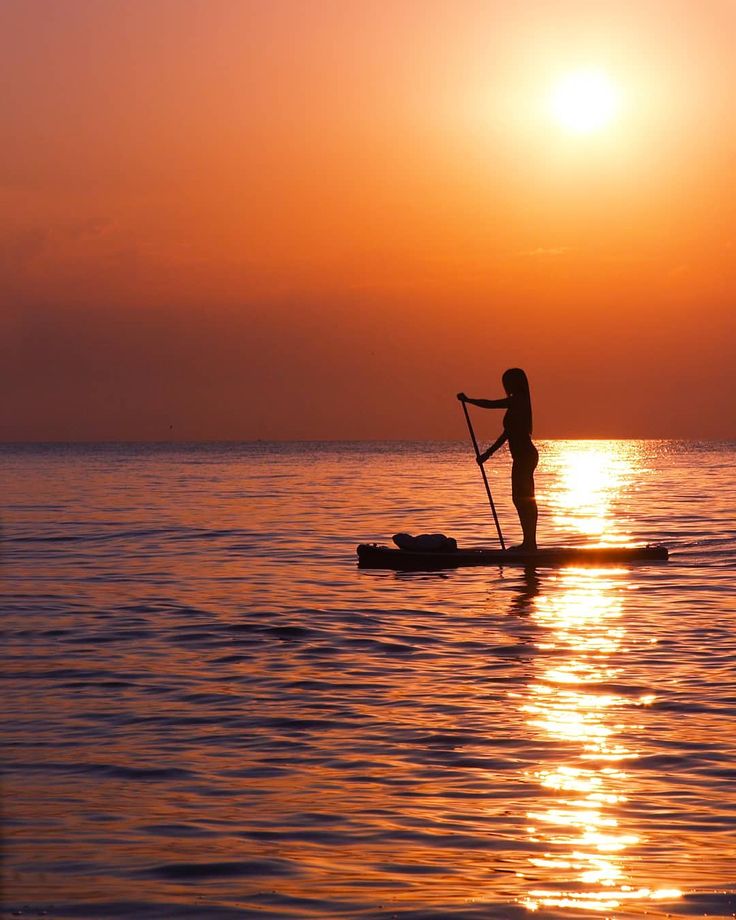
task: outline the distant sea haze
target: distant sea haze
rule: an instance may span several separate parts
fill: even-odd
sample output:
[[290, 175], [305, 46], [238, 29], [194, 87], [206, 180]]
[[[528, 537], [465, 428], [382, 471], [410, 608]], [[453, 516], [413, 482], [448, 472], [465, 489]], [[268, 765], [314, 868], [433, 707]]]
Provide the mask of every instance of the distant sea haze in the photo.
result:
[[[447, 533], [463, 545], [498, 543], [480, 476], [468, 443], [454, 442], [9, 445], [1, 446], [4, 688], [3, 908], [9, 915], [75, 918], [430, 918], [602, 918], [726, 917], [735, 914], [736, 610], [735, 444], [673, 441], [541, 441], [537, 482], [541, 546], [666, 542], [671, 560], [660, 565], [518, 569], [495, 567], [420, 573], [358, 570], [355, 544], [389, 540], [395, 531]], [[508, 457], [503, 452], [486, 465], [506, 542], [521, 539], [510, 493]]]

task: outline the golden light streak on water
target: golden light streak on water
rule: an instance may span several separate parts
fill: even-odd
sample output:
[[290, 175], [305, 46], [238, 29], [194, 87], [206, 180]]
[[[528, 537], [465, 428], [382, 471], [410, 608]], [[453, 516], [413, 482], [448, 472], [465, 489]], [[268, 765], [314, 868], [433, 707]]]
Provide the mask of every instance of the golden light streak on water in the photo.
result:
[[553, 520], [556, 527], [588, 537], [597, 538], [596, 542], [603, 545], [627, 543], [628, 537], [612, 510], [612, 500], [637, 470], [636, 457], [632, 450], [620, 442], [562, 442], [557, 446], [554, 461], [558, 466], [559, 487], [552, 499]]
[[[639, 752], [631, 743], [631, 714], [635, 708], [652, 704], [652, 693], [635, 698], [618, 693], [612, 688], [625, 682], [625, 570], [564, 569], [559, 573], [554, 593], [535, 597], [532, 616], [540, 632], [534, 675], [519, 706], [531, 731], [560, 746], [561, 763], [544, 765], [526, 776], [543, 790], [538, 807], [527, 812], [529, 840], [546, 846], [545, 852], [529, 858], [528, 895], [520, 900], [531, 911], [543, 907], [598, 912], [616, 911], [622, 904], [679, 897], [679, 890], [631, 885], [626, 853], [641, 840], [636, 828], [625, 826], [622, 807], [635, 791], [625, 765], [638, 759]], [[603, 442], [562, 450], [560, 460], [565, 468], [556, 507], [556, 522], [565, 529], [599, 537], [600, 542], [626, 542], [611, 511], [617, 489], [636, 472], [634, 458]]]

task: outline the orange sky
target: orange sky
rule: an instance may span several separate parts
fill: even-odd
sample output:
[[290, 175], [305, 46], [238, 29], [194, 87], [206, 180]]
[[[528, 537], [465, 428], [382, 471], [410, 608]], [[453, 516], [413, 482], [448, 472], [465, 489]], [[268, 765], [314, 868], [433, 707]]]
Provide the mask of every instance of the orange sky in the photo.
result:
[[[499, 395], [499, 373], [510, 364], [526, 367], [532, 383], [538, 436], [736, 437], [736, 269], [736, 6], [729, 0], [654, 0], [631, 2], [368, 0], [272, 0], [5, 0], [0, 7], [0, 116], [5, 129], [0, 154], [0, 385], [0, 439], [397, 438], [466, 437], [454, 394]], [[549, 118], [543, 103], [558, 76], [580, 67], [604, 68], [621, 92], [619, 119], [594, 136], [573, 136]]]

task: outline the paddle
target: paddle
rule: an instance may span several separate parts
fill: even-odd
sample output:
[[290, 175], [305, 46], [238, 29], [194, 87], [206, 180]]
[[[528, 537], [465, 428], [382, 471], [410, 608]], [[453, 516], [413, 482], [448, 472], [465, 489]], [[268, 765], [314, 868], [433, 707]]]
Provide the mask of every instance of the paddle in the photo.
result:
[[[484, 466], [483, 464], [479, 464], [480, 469], [488, 498], [493, 517], [496, 527], [502, 550], [506, 550], [504, 539], [501, 530], [490, 488]], [[480, 457], [480, 453], [465, 399], [459, 401], [461, 401], [476, 456], [477, 461]]]

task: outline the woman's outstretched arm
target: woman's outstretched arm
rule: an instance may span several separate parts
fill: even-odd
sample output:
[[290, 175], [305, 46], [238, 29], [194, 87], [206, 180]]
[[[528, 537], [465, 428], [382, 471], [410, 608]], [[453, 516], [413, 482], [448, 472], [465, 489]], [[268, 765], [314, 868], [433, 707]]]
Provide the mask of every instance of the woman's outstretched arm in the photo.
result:
[[505, 398], [493, 400], [472, 398], [463, 393], [458, 393], [457, 398], [462, 402], [466, 402], [477, 406], [483, 408], [493, 409], [498, 408], [509, 408], [511, 404], [510, 398]]
[[481, 465], [493, 455], [508, 439], [508, 434], [504, 431], [494, 443], [484, 452], [480, 454], [477, 459], [478, 463]]

